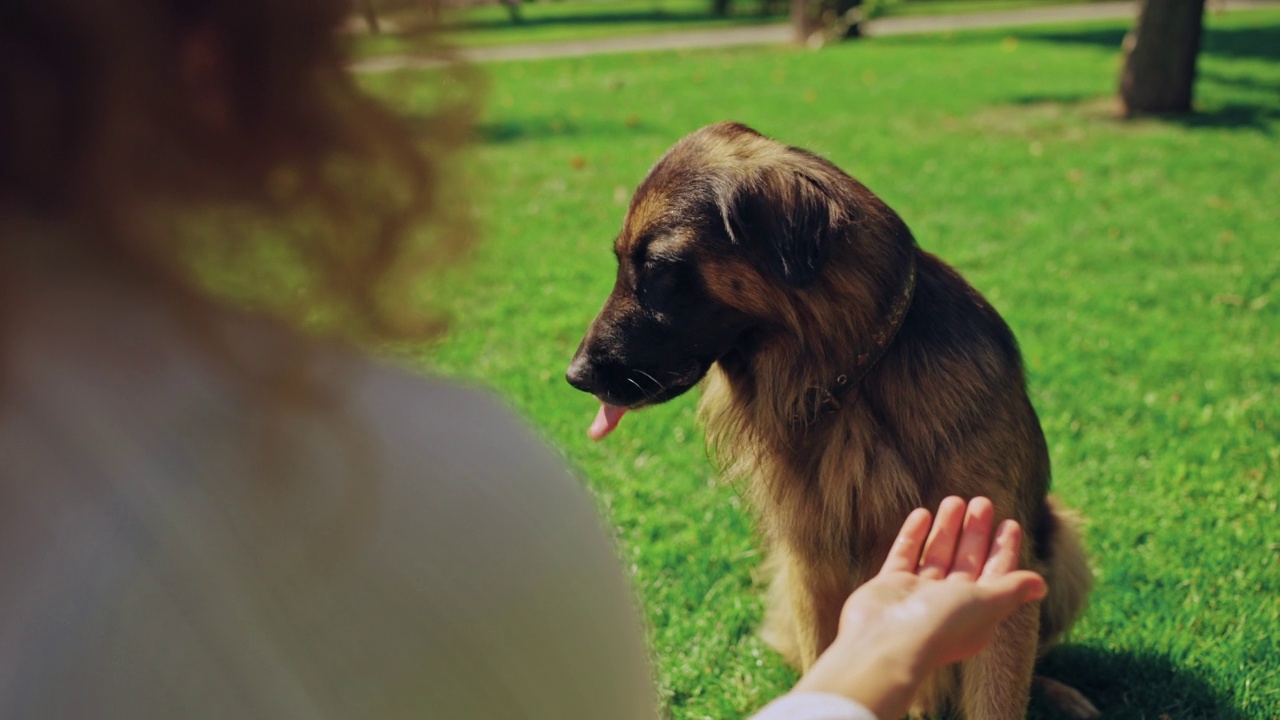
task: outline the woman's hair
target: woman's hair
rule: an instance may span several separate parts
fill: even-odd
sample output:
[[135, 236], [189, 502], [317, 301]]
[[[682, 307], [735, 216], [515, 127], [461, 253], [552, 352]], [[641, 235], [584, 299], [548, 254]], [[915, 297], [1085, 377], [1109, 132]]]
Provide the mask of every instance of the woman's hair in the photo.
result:
[[[466, 208], [443, 177], [446, 155], [461, 142], [474, 110], [467, 84], [435, 80], [436, 107], [412, 127], [366, 94], [345, 67], [345, 40], [338, 31], [351, 12], [348, 0], [5, 0], [0, 5], [0, 259], [18, 243], [40, 241], [2, 228], [11, 219], [69, 225], [93, 256], [198, 306], [209, 291], [288, 316], [290, 320], [361, 339], [390, 338], [425, 329], [408, 311], [411, 283], [424, 267], [456, 253], [469, 237]], [[439, 88], [465, 88], [447, 99]]]

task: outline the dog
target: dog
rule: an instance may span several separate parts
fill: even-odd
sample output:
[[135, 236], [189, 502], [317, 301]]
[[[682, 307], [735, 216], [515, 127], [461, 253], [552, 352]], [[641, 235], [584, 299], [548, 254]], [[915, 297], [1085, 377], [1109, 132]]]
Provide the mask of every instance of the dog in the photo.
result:
[[[878, 571], [906, 515], [917, 506], [935, 507], [947, 495], [990, 497], [997, 519], [1016, 518], [1026, 534], [1020, 563], [1045, 575], [1050, 594], [1004, 621], [985, 651], [932, 679], [914, 700], [913, 715], [952, 713], [973, 720], [1009, 720], [1026, 716], [1036, 657], [1055, 643], [1084, 606], [1092, 581], [1073, 515], [1048, 495], [1050, 466], [1046, 443], [1026, 389], [1021, 357], [1013, 334], [991, 305], [952, 268], [918, 247], [905, 222], [867, 188], [818, 155], [777, 142], [741, 124], [726, 122], [705, 127], [680, 140], [653, 167], [634, 194], [614, 246], [619, 265], [615, 286], [573, 357], [565, 377], [573, 387], [596, 396], [602, 405], [588, 433], [599, 440], [615, 429], [626, 411], [671, 400], [703, 382], [698, 416], [724, 475], [744, 480], [763, 524], [772, 575], [763, 632], [767, 641], [803, 672], [834, 639], [841, 607], [848, 594]], [[1095, 717], [1098, 711], [1076, 690], [1045, 677], [1035, 681], [1072, 717]]]

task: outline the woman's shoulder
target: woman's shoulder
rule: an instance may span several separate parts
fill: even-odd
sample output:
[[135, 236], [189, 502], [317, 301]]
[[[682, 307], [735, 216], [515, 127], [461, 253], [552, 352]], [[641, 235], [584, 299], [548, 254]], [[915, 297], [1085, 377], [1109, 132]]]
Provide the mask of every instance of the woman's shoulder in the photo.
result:
[[[638, 623], [624, 577], [594, 504], [559, 456], [489, 391], [407, 370], [336, 345], [303, 339], [284, 328], [231, 313], [222, 318], [230, 356], [173, 319], [116, 298], [49, 319], [9, 336], [16, 375], [0, 411], [0, 449], [6, 452], [6, 517], [22, 518], [0, 529], [5, 548], [28, 548], [24, 554], [0, 554], [0, 669], [0, 716], [76, 717], [91, 705], [94, 717], [213, 717], [227, 714], [318, 717], [430, 714], [454, 717], [641, 717], [650, 708]], [[60, 688], [78, 687], [74, 705]]]

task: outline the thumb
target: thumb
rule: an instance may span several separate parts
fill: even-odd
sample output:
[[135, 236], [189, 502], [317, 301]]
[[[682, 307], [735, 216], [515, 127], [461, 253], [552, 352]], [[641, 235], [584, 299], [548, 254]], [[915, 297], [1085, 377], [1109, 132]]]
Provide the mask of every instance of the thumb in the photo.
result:
[[1004, 616], [1011, 614], [1022, 605], [1042, 599], [1047, 594], [1047, 586], [1043, 578], [1037, 573], [1027, 570], [1018, 570], [980, 583], [986, 600], [992, 604], [992, 609]]

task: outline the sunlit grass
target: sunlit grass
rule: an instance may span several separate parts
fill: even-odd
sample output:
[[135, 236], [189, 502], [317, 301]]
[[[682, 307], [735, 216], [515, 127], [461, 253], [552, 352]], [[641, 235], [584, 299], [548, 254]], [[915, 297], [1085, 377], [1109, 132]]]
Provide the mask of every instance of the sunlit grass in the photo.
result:
[[[787, 688], [795, 677], [754, 635], [763, 602], [753, 576], [761, 560], [751, 514], [734, 489], [717, 482], [693, 418], [693, 396], [629, 416], [614, 436], [595, 446], [584, 435], [596, 407], [561, 377], [578, 339], [613, 284], [614, 261], [609, 249], [631, 191], [666, 146], [703, 124], [730, 117], [827, 156], [874, 189], [905, 217], [923, 247], [950, 261], [990, 298], [1017, 333], [1027, 361], [1030, 388], [1052, 450], [1056, 491], [1089, 518], [1086, 539], [1098, 577], [1091, 605], [1068, 643], [1046, 661], [1052, 674], [1085, 690], [1111, 718], [1275, 718], [1280, 708], [1280, 143], [1280, 11], [1261, 11], [1211, 18], [1197, 92], [1200, 114], [1186, 120], [1121, 123], [1111, 116], [1123, 24], [864, 41], [820, 52], [783, 49], [647, 54], [489, 66], [488, 109], [474, 157], [486, 237], [469, 266], [427, 284], [457, 320], [443, 343], [415, 352], [423, 367], [494, 387], [576, 466], [615, 529], [648, 619], [664, 702], [673, 719], [741, 717]], [[368, 81], [410, 110], [419, 109], [427, 75], [407, 73]]]
[[[732, 3], [726, 16], [713, 16], [709, 0], [558, 0], [522, 3], [519, 8], [521, 22], [513, 22], [506, 7], [497, 3], [473, 6], [447, 11], [442, 15], [440, 27], [444, 41], [455, 46], [470, 47], [593, 39], [785, 22], [786, 5], [776, 3], [768, 11], [756, 0]], [[425, 16], [415, 8], [390, 14], [390, 19], [399, 29], [377, 35], [361, 34], [353, 37], [357, 54], [367, 56], [414, 52], [426, 40], [421, 31]]]
[[[660, 33], [716, 29], [788, 22], [788, 3], [773, 0], [767, 5], [759, 0], [734, 0], [723, 17], [711, 13], [711, 0], [543, 0], [519, 5], [520, 22], [514, 22], [506, 6], [496, 3], [470, 6], [446, 11], [441, 18], [442, 39], [450, 46], [471, 47], [603, 39]], [[994, 12], [1060, 5], [1104, 2], [1108, 0], [892, 0], [868, 4], [868, 11], [876, 17], [885, 17]], [[361, 57], [420, 52], [430, 39], [421, 33], [426, 17], [419, 8], [411, 7], [383, 15], [389, 31], [378, 34], [356, 33], [353, 37], [354, 51]], [[363, 23], [355, 23], [363, 31]]]

